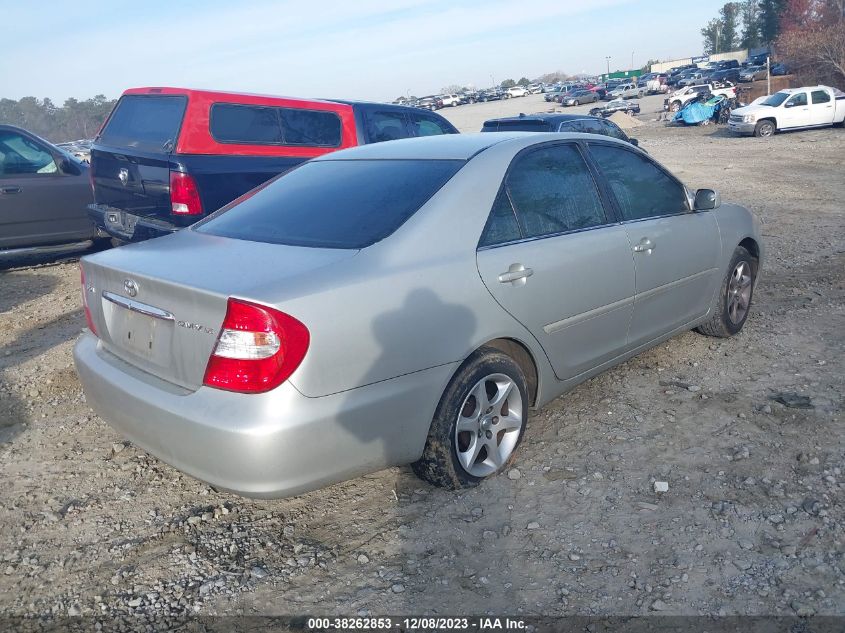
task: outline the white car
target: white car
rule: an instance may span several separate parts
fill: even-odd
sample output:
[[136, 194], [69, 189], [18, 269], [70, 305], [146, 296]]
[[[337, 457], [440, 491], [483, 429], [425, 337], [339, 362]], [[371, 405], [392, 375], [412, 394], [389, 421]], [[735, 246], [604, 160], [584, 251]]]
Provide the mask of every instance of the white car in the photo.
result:
[[531, 93], [523, 86], [518, 85], [518, 86], [509, 87], [506, 91], [507, 98], [514, 97], [522, 97], [526, 96]]
[[444, 94], [440, 96], [444, 107], [452, 107], [457, 106], [461, 104], [461, 98], [456, 94]]
[[816, 86], [782, 90], [762, 100], [758, 100], [750, 105], [735, 109], [731, 113], [728, 124], [732, 132], [760, 137], [768, 137], [780, 130], [822, 127], [845, 124], [845, 93], [830, 87], [821, 85]]
[[620, 85], [612, 91], [611, 90], [610, 96], [614, 99], [643, 98], [645, 92], [645, 88], [638, 87], [636, 83], [627, 83]]

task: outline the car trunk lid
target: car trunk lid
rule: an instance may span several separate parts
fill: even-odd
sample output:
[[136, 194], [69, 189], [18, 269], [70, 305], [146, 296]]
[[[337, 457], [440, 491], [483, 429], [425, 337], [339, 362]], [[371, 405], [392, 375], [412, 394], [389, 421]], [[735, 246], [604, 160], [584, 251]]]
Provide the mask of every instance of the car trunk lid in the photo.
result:
[[[107, 350], [127, 363], [183, 388], [194, 390], [202, 385], [205, 369], [216, 342], [230, 296], [270, 304], [285, 280], [307, 275], [318, 269], [353, 257], [358, 250], [293, 247], [212, 236], [187, 230], [175, 235], [86, 257], [83, 261], [86, 295], [96, 333]], [[122, 256], [133, 249], [131, 259]], [[131, 268], [123, 264], [131, 260]]]

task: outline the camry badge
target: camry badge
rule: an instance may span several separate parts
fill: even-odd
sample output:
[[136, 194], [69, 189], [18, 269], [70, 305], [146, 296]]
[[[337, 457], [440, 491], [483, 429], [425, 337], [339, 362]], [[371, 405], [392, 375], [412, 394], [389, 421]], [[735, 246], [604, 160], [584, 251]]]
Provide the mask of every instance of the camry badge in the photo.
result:
[[127, 278], [124, 282], [124, 290], [128, 295], [130, 297], [135, 297], [138, 292], [138, 285], [135, 281]]
[[129, 171], [125, 168], [121, 168], [119, 171], [118, 176], [123, 186], [127, 185], [129, 178]]

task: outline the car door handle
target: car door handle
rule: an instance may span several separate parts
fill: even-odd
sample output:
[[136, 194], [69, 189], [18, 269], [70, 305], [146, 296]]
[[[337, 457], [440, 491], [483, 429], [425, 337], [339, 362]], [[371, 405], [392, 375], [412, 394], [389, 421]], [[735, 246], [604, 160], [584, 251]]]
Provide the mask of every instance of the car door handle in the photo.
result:
[[633, 251], [637, 253], [643, 253], [650, 254], [655, 248], [655, 244], [651, 240], [647, 238], [643, 238], [640, 242], [633, 247]]
[[498, 277], [499, 283], [511, 283], [512, 285], [523, 284], [526, 282], [527, 278], [533, 275], [533, 269], [524, 267], [522, 264], [516, 263], [510, 265], [508, 271], [500, 274]]
[[0, 187], [0, 194], [7, 195], [18, 194], [22, 191], [21, 187], [17, 186], [7, 186], [3, 187]]

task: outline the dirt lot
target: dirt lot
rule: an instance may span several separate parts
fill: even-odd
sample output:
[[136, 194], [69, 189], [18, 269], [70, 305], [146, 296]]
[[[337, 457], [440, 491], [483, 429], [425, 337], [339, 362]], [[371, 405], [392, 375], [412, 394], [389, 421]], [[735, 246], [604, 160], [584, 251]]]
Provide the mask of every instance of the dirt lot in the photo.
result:
[[[129, 445], [87, 408], [72, 364], [71, 347], [82, 326], [77, 266], [72, 260], [28, 266], [6, 261], [0, 286], [0, 614], [383, 614], [387, 613], [638, 614], [845, 614], [845, 541], [843, 377], [845, 373], [845, 303], [845, 129], [782, 134], [767, 140], [733, 138], [716, 127], [668, 128], [653, 121], [660, 98], [644, 99], [643, 126], [632, 132], [647, 150], [692, 186], [716, 186], [724, 199], [744, 203], [762, 218], [768, 255], [751, 317], [741, 335], [726, 341], [687, 333], [588, 382], [534, 414], [513, 470], [471, 491], [458, 494], [429, 488], [405, 469], [392, 469], [289, 500], [254, 501], [216, 492]], [[447, 110], [462, 131], [478, 131], [484, 118], [541, 109], [540, 96]], [[783, 393], [809, 396], [809, 408], [788, 407], [772, 399]], [[669, 492], [657, 495], [653, 481], [668, 481]]]

